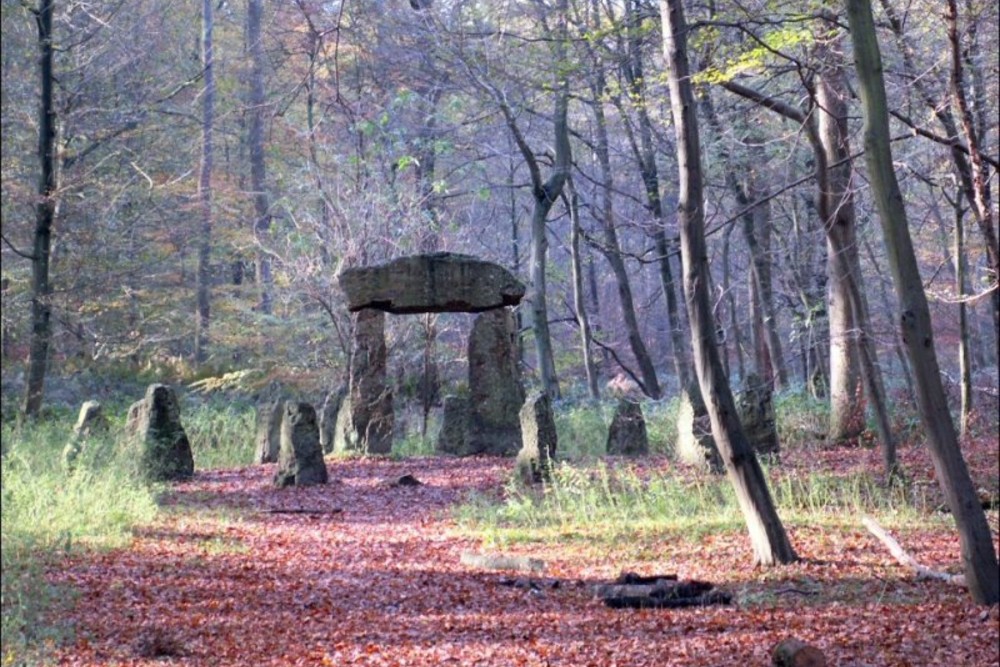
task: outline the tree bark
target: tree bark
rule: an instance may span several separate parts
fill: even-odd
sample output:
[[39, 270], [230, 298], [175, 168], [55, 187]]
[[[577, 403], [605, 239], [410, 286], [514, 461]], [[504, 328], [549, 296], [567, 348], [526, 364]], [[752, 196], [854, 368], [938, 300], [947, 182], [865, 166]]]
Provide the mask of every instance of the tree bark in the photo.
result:
[[958, 350], [960, 377], [960, 408], [959, 433], [963, 439], [967, 434], [972, 411], [973, 400], [971, 370], [970, 339], [967, 308], [965, 301], [966, 287], [966, 268], [963, 211], [960, 201], [957, 197], [953, 204], [955, 216], [954, 246], [955, 286], [958, 302], [959, 332], [959, 341]]
[[42, 404], [51, 338], [51, 286], [49, 272], [51, 241], [58, 200], [57, 147], [57, 118], [53, 95], [55, 82], [54, 69], [53, 21], [55, 0], [41, 0], [38, 9], [34, 11], [38, 31], [40, 94], [38, 142], [38, 155], [40, 167], [31, 260], [32, 272], [31, 326], [25, 396], [22, 411], [24, 417], [33, 418], [38, 416]]
[[852, 38], [864, 120], [865, 155], [873, 192], [893, 272], [901, 313], [901, 332], [915, 376], [917, 397], [937, 477], [958, 528], [964, 569], [972, 598], [980, 604], [996, 604], [1000, 599], [997, 557], [989, 527], [961, 452], [941, 380], [934, 345], [930, 314], [909, 231], [906, 213], [893, 166], [882, 62], [869, 0], [845, 0]]
[[608, 147], [607, 123], [601, 98], [606, 87], [603, 73], [595, 62], [596, 77], [591, 86], [594, 99], [591, 105], [595, 122], [596, 140], [594, 149], [601, 172], [602, 200], [597, 218], [601, 225], [604, 242], [601, 250], [611, 267], [614, 276], [624, 323], [631, 350], [638, 366], [642, 381], [642, 390], [653, 399], [660, 398], [661, 391], [653, 363], [640, 332], [633, 294], [616, 229], [613, 203], [614, 181]]
[[569, 207], [571, 218], [571, 232], [570, 243], [574, 309], [581, 336], [581, 346], [589, 394], [592, 399], [596, 400], [600, 398], [600, 394], [596, 369], [591, 351], [592, 345], [592, 338], [588, 314], [586, 308], [583, 283], [583, 270], [580, 243], [582, 233], [579, 213], [578, 198], [572, 180], [567, 182], [569, 193]]
[[[829, 252], [831, 330], [850, 335], [853, 342], [837, 356], [831, 346], [831, 419], [829, 437], [831, 441], [855, 437], [864, 429], [864, 408], [859, 380], [863, 380], [874, 412], [882, 450], [885, 473], [888, 479], [899, 473], [895, 439], [892, 433], [884, 387], [871, 332], [867, 300], [860, 286], [861, 272], [851, 174], [852, 168], [847, 117], [847, 83], [839, 61], [821, 66], [816, 91], [819, 141], [822, 147], [822, 158], [817, 165], [819, 197], [818, 206], [826, 231]], [[833, 419], [834, 409], [839, 406], [844, 410], [840, 420]], [[839, 373], [833, 372], [839, 356], [839, 363], [846, 365]], [[835, 328], [833, 323], [835, 316], [843, 321]]]
[[211, 274], [210, 263], [213, 221], [212, 206], [213, 135], [215, 86], [214, 81], [213, 30], [213, 12], [214, 0], [202, 0], [202, 33], [201, 38], [204, 91], [202, 101], [202, 148], [198, 182], [198, 194], [200, 218], [198, 261], [196, 284], [196, 311], [195, 362], [201, 364], [207, 359], [210, 316], [210, 288]]
[[669, 241], [666, 231], [666, 218], [661, 197], [652, 126], [647, 103], [640, 34], [640, 21], [639, 0], [629, 0], [626, 4], [628, 32], [628, 61], [624, 69], [632, 97], [635, 101], [639, 130], [639, 143], [631, 141], [638, 164], [646, 195], [647, 205], [655, 221], [653, 238], [658, 259], [657, 265], [659, 278], [666, 302], [669, 330], [675, 370], [679, 387], [688, 387], [691, 375], [691, 362], [689, 356], [689, 343], [685, 340], [683, 324], [683, 304], [677, 298], [678, 287], [671, 268], [671, 257], [674, 253], [674, 244]]
[[255, 217], [253, 230], [258, 246], [256, 261], [256, 281], [259, 292], [258, 311], [265, 314], [272, 314], [272, 279], [270, 259], [265, 249], [259, 246], [269, 233], [271, 220], [269, 199], [266, 180], [266, 167], [264, 149], [264, 123], [266, 102], [264, 84], [264, 56], [261, 31], [263, 0], [247, 0], [247, 39], [251, 62], [249, 101], [250, 106], [248, 136], [251, 183], [253, 194]]
[[709, 412], [713, 434], [748, 527], [756, 564], [764, 565], [793, 562], [796, 557], [776, 510], [761, 468], [740, 425], [732, 393], [722, 369], [714, 334], [715, 329], [708, 289], [709, 280], [704, 232], [703, 184], [698, 130], [686, 48], [687, 27], [681, 0], [660, 0], [659, 6], [663, 27], [663, 46], [676, 137], [680, 191], [678, 212], [681, 229], [681, 244], [685, 294], [688, 305], [696, 375]]

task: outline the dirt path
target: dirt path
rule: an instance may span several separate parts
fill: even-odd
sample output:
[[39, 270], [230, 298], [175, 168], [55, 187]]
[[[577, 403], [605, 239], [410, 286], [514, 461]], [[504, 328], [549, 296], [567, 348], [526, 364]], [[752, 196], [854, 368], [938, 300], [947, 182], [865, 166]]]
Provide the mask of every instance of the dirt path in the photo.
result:
[[[559, 579], [558, 589], [526, 590], [502, 584], [511, 573], [472, 570], [460, 563], [460, 553], [479, 550], [474, 540], [457, 537], [447, 509], [473, 491], [498, 490], [508, 473], [509, 461], [475, 458], [329, 462], [332, 483], [317, 488], [276, 490], [270, 486], [271, 466], [199, 473], [192, 482], [176, 486], [167, 502], [176, 507], [167, 520], [139, 532], [130, 548], [95, 556], [69, 558], [49, 574], [56, 583], [72, 583], [80, 592], [59, 614], [76, 627], [74, 638], [58, 652], [58, 664], [115, 665], [668, 665], [766, 665], [768, 652], [778, 640], [793, 634], [821, 645], [835, 665], [937, 664], [964, 665], [996, 664], [997, 612], [971, 606], [964, 594], [939, 584], [902, 582], [875, 544], [830, 544], [818, 532], [796, 531], [796, 547], [812, 559], [772, 575], [748, 572], [741, 562], [747, 553], [740, 536], [712, 538], [686, 557], [703, 562], [682, 575], [725, 577], [744, 595], [748, 590], [774, 594], [773, 603], [686, 610], [618, 611], [607, 609], [589, 597], [589, 580], [630, 567], [615, 554], [582, 556], [571, 549], [520, 549], [551, 563], [542, 579]], [[818, 596], [780, 593], [780, 587], [801, 587], [806, 579], [821, 591]], [[424, 484], [391, 488], [385, 481], [409, 473]], [[677, 571], [676, 562], [643, 563], [651, 570]], [[853, 586], [859, 603], [845, 606], [843, 586]], [[268, 513], [275, 509], [333, 513]]]

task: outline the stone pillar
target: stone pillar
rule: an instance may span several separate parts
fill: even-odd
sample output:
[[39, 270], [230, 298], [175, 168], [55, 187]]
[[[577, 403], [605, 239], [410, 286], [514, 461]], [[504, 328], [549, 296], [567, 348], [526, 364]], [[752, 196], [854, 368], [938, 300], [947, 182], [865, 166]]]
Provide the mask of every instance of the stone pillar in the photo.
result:
[[153, 384], [148, 387], [144, 399], [130, 406], [126, 427], [126, 434], [139, 449], [139, 461], [140, 471], [146, 479], [153, 481], [166, 481], [187, 479], [193, 475], [194, 469], [193, 455], [188, 438], [180, 422], [180, 406], [172, 388], [161, 384]]
[[323, 402], [320, 413], [320, 444], [324, 453], [328, 454], [334, 451], [336, 426], [341, 409], [348, 391], [348, 387], [343, 385], [328, 394]]
[[626, 398], [620, 398], [609, 428], [606, 452], [610, 455], [646, 455], [649, 451], [648, 434], [640, 403]]
[[759, 454], [778, 454], [780, 449], [776, 426], [771, 387], [766, 381], [754, 373], [750, 373], [744, 379], [741, 390], [736, 394], [736, 407], [744, 431], [755, 452]]
[[89, 440], [96, 436], [107, 434], [110, 429], [110, 425], [102, 409], [101, 403], [97, 401], [87, 401], [81, 407], [71, 438], [62, 453], [62, 463], [65, 470], [72, 470], [78, 458], [86, 448]]
[[352, 357], [349, 396], [351, 413], [347, 447], [368, 454], [387, 454], [392, 450], [393, 418], [393, 396], [387, 381], [387, 352], [384, 332], [385, 314], [380, 311], [367, 309], [358, 312], [355, 318], [355, 339]]
[[319, 429], [315, 410], [309, 403], [288, 401], [282, 405], [281, 426], [281, 443], [274, 483], [279, 488], [290, 486], [303, 486], [328, 483], [328, 474], [319, 440]]
[[284, 400], [271, 400], [258, 404], [256, 412], [256, 443], [254, 461], [259, 464], [276, 462], [280, 449], [281, 421], [283, 412]]
[[469, 337], [468, 352], [470, 404], [469, 427], [469, 452], [511, 456], [518, 452], [521, 446], [521, 430], [519, 412], [524, 401], [524, 392], [517, 363], [514, 322], [511, 310], [505, 308], [483, 312], [476, 317]]
[[446, 396], [443, 401], [443, 411], [442, 424], [436, 444], [436, 451], [440, 453], [462, 456], [469, 454], [468, 441], [469, 403], [467, 398], [455, 396]]
[[676, 445], [676, 456], [683, 462], [716, 473], [722, 473], [725, 469], [713, 438], [710, 419], [696, 379], [692, 381], [682, 392], [677, 424], [678, 434]]

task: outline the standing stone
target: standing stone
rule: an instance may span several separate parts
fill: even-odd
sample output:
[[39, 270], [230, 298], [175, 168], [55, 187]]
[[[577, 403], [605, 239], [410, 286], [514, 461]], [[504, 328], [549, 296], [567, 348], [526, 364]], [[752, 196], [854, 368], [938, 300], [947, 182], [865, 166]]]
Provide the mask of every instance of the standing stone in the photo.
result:
[[468, 398], [455, 396], [446, 396], [443, 400], [443, 411], [442, 424], [436, 444], [436, 451], [440, 453], [463, 456], [471, 453], [468, 446], [468, 433], [470, 414], [470, 407]]
[[281, 488], [293, 485], [302, 486], [328, 483], [328, 474], [319, 440], [319, 430], [315, 409], [308, 403], [287, 400], [284, 404], [281, 420], [281, 444], [278, 460], [278, 467], [274, 479], [275, 486]]
[[780, 450], [774, 411], [771, 388], [760, 376], [750, 373], [745, 377], [741, 391], [736, 394], [736, 407], [743, 429], [754, 451], [760, 454], [777, 454]]
[[386, 454], [391, 452], [394, 419], [393, 410], [393, 396], [387, 381], [387, 352], [384, 333], [385, 313], [374, 310], [364, 310], [355, 315], [355, 343], [352, 357], [349, 395], [351, 414], [349, 439], [355, 443], [351, 449], [356, 449], [366, 454]]
[[677, 424], [678, 432], [676, 451], [678, 458], [683, 462], [718, 474], [724, 472], [723, 464], [712, 435], [710, 419], [696, 379], [682, 392]]
[[519, 412], [524, 402], [524, 394], [517, 363], [513, 315], [509, 309], [487, 311], [476, 317], [469, 337], [468, 350], [470, 401], [469, 430], [469, 452], [513, 456], [521, 448], [521, 422]]
[[649, 444], [646, 426], [640, 403], [626, 398], [620, 398], [610, 425], [607, 442], [607, 454], [612, 455], [626, 455], [630, 456], [645, 455], [649, 453]]
[[336, 426], [340, 410], [348, 391], [348, 387], [343, 385], [327, 395], [323, 403], [320, 413], [320, 444], [325, 455], [334, 451]]
[[70, 471], [92, 437], [106, 434], [109, 430], [109, 423], [103, 412], [100, 402], [96, 401], [87, 401], [82, 405], [70, 440], [64, 449], [62, 455], [63, 468]]
[[557, 445], [557, 435], [550, 400], [546, 394], [536, 393], [526, 400], [520, 412], [520, 419], [523, 444], [516, 460], [516, 468], [521, 479], [527, 483], [535, 483], [549, 478]]
[[439, 252], [398, 258], [384, 264], [347, 269], [338, 276], [338, 283], [347, 298], [349, 311], [356, 312], [368, 308], [399, 314], [437, 312], [477, 312], [517, 305], [525, 295], [525, 286], [503, 267], [474, 257], [451, 253]]
[[147, 480], [154, 481], [184, 480], [193, 476], [194, 464], [190, 443], [180, 421], [180, 407], [175, 393], [172, 388], [162, 384], [153, 384], [148, 387], [144, 398], [131, 406], [126, 426], [126, 434], [140, 450], [139, 457], [140, 472]]
[[259, 464], [277, 462], [280, 448], [281, 424], [284, 406], [284, 400], [275, 399], [261, 403], [257, 408], [256, 419], [256, 437], [255, 462]]

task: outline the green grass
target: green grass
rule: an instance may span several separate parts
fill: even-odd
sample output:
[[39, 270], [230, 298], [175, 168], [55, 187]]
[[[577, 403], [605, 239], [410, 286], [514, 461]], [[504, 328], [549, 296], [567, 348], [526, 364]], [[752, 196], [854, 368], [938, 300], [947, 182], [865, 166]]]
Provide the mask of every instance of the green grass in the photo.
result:
[[71, 473], [63, 472], [60, 462], [62, 450], [70, 435], [71, 419], [44, 422], [21, 428], [5, 425], [2, 432], [5, 453], [0, 468], [2, 496], [2, 514], [0, 518], [0, 542], [2, 613], [2, 665], [32, 664], [39, 660], [47, 644], [60, 638], [68, 629], [47, 627], [41, 620], [44, 610], [57, 599], [65, 599], [69, 592], [55, 590], [43, 579], [43, 568], [78, 550], [110, 548], [128, 542], [133, 525], [153, 520], [157, 512], [153, 490], [137, 478], [132, 458], [119, 455], [110, 439], [98, 439], [90, 442]]
[[181, 421], [190, 442], [196, 470], [237, 467], [251, 465], [253, 461], [256, 433], [256, 410], [251, 404], [208, 402], [182, 411]]
[[[635, 539], [647, 540], [652, 536], [696, 542], [708, 533], [743, 530], [744, 523], [731, 485], [725, 477], [705, 476], [689, 477], [671, 471], [640, 474], [635, 467], [626, 465], [611, 469], [604, 463], [560, 463], [555, 467], [552, 481], [541, 489], [529, 488], [511, 480], [500, 498], [478, 495], [454, 511], [460, 526], [492, 546], [523, 542], [554, 542], [580, 538], [596, 544], [613, 544]], [[768, 471], [770, 487], [780, 515], [787, 526], [803, 525], [836, 527], [855, 524], [862, 513], [888, 517], [891, 525], [916, 524], [926, 520], [927, 500], [913, 497], [912, 490], [904, 486], [884, 488], [871, 473], [854, 473], [842, 476], [817, 472], [804, 477], [782, 474]]]

